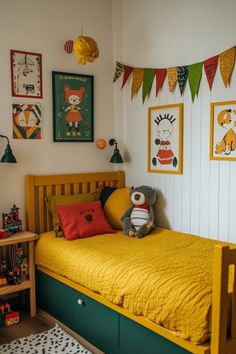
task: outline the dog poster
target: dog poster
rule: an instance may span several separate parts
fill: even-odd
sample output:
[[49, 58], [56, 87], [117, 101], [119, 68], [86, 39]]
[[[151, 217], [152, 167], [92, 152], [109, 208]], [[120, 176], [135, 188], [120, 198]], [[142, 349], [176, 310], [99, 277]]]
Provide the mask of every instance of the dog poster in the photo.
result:
[[225, 102], [219, 102], [211, 103], [211, 127], [210, 150], [210, 159], [215, 160], [236, 160], [236, 101], [227, 101]]

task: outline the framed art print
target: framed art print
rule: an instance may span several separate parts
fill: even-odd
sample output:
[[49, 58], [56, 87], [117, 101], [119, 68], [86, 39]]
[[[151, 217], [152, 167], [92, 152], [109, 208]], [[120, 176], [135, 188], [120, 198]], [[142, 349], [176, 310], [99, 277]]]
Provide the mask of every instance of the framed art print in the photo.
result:
[[148, 108], [148, 172], [182, 174], [183, 146], [183, 103], [177, 103], [179, 104], [163, 105]]
[[42, 55], [37, 53], [28, 52], [22, 51], [12, 50], [10, 51], [11, 65], [11, 76], [12, 96], [17, 97], [24, 97], [41, 98], [43, 97], [42, 88]]
[[93, 109], [94, 81], [93, 76], [87, 75], [59, 72], [52, 72], [53, 94], [53, 142], [94, 142], [94, 114]]
[[210, 160], [236, 160], [236, 101], [226, 101], [224, 102], [219, 102], [211, 103], [211, 113], [210, 136]]
[[42, 131], [41, 133], [42, 127], [42, 116], [41, 111], [42, 113], [41, 105], [37, 103], [34, 104], [30, 103], [25, 103], [16, 103], [12, 104], [12, 111], [13, 133], [13, 139], [41, 139]]

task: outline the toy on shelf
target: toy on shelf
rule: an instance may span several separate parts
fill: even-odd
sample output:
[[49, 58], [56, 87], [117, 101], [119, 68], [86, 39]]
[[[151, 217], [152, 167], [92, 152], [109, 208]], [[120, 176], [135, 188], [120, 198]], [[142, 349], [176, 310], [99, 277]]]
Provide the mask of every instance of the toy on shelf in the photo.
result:
[[17, 232], [22, 231], [22, 222], [19, 218], [19, 208], [14, 204], [9, 213], [4, 213], [2, 214], [2, 218], [3, 230], [1, 230], [0, 234], [0, 238], [8, 237], [9, 236]]
[[5, 314], [4, 318], [5, 320], [5, 325], [8, 326], [9, 326], [19, 323], [20, 318], [20, 314], [19, 311], [14, 311], [16, 312], [12, 312]]
[[21, 265], [20, 264], [21, 270], [21, 276], [22, 280], [26, 280], [27, 279], [29, 274], [28, 263], [27, 258], [23, 258]]
[[0, 315], [7, 313], [11, 311], [11, 307], [9, 303], [7, 302], [1, 301], [0, 304]]

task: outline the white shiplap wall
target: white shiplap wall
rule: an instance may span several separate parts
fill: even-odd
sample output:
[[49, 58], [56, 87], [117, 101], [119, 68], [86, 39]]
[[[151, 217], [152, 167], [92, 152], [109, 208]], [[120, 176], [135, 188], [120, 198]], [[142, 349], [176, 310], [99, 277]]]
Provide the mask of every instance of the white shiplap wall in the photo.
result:
[[[127, 185], [149, 184], [157, 190], [158, 196], [156, 211], [156, 217], [158, 225], [181, 231], [236, 243], [236, 213], [235, 209], [236, 193], [236, 162], [218, 161], [210, 161], [209, 156], [210, 122], [210, 102], [236, 100], [236, 67], [229, 88], [224, 87], [219, 70], [217, 71], [212, 91], [209, 90], [204, 71], [203, 73], [199, 93], [193, 104], [188, 83], [185, 90], [184, 97], [180, 96], [178, 86], [173, 94], [169, 93], [166, 79], [162, 92], [155, 98], [155, 80], [149, 99], [142, 105], [141, 90], [131, 103], [130, 97], [131, 79], [120, 92], [121, 80], [114, 84], [114, 106], [119, 108], [119, 115], [115, 109], [114, 114], [116, 133], [119, 137], [123, 137], [121, 144], [126, 160], [125, 168]], [[113, 15], [116, 25], [114, 33], [114, 59], [135, 67], [146, 67], [159, 68], [190, 64], [204, 60], [225, 50], [236, 44], [234, 15], [236, 11], [236, 2], [232, 0], [181, 0], [177, 1], [169, 0], [147, 0], [146, 2], [134, 0], [121, 0], [117, 3], [113, 0]], [[147, 173], [147, 108], [154, 105], [184, 102], [184, 134], [183, 175]]]

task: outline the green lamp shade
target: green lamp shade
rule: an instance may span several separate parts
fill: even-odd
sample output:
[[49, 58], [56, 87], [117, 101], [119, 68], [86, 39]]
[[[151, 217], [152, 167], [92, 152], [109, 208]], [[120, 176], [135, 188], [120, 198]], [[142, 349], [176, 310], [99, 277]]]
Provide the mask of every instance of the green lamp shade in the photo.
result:
[[122, 157], [120, 153], [119, 154], [119, 149], [115, 149], [113, 154], [110, 160], [111, 163], [122, 163], [124, 162]]
[[4, 154], [1, 159], [1, 162], [10, 163], [15, 163], [17, 162], [15, 156], [13, 154], [10, 146], [9, 143], [8, 143], [5, 150]]

